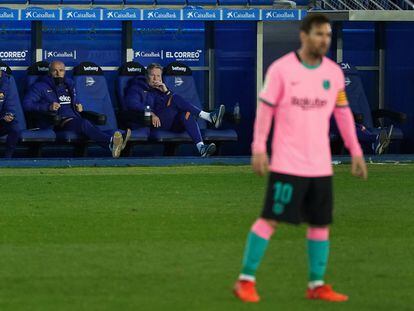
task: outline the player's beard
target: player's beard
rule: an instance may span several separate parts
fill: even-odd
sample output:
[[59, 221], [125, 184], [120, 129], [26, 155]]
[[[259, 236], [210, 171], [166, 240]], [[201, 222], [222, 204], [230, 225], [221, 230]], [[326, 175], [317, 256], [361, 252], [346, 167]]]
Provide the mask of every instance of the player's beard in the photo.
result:
[[326, 54], [328, 49], [326, 47], [322, 46], [318, 48], [314, 48], [310, 53], [312, 56], [312, 57], [317, 58], [323, 58]]

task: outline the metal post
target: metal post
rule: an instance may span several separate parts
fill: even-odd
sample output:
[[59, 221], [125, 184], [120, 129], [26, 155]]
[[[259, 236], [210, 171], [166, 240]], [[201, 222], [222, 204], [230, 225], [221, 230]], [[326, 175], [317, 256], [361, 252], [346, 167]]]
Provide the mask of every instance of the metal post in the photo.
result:
[[31, 24], [31, 49], [33, 52], [32, 57], [32, 61], [35, 62], [41, 61], [43, 60], [42, 39], [42, 21], [32, 21]]
[[378, 97], [379, 109], [385, 109], [385, 63], [386, 43], [385, 22], [376, 22], [376, 46], [378, 50], [378, 64], [379, 68], [378, 87]]
[[132, 35], [133, 31], [132, 26], [132, 21], [123, 21], [122, 24], [122, 63], [126, 62], [133, 61], [134, 55], [133, 49], [132, 46]]
[[207, 53], [206, 54], [206, 61], [208, 65], [208, 70], [206, 82], [208, 92], [205, 93], [206, 102], [208, 102], [208, 109], [213, 110], [215, 106], [215, 49], [214, 22], [205, 22], [205, 45]]
[[342, 26], [342, 22], [336, 22], [335, 25], [336, 25], [335, 29], [336, 45], [336, 62], [339, 63], [343, 62], [343, 37]]

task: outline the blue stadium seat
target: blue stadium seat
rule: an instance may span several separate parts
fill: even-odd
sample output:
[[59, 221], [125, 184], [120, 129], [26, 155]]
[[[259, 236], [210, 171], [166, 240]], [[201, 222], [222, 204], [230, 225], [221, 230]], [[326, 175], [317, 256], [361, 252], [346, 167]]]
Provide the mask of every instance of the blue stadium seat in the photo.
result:
[[190, 6], [201, 6], [205, 5], [206, 6], [216, 6], [217, 4], [217, 0], [187, 0], [187, 4]]
[[[167, 86], [172, 92], [181, 96], [187, 101], [196, 106], [203, 109], [200, 101], [191, 69], [185, 64], [178, 62], [173, 62], [164, 68], [163, 74], [164, 76], [164, 81]], [[237, 141], [238, 137], [236, 131], [232, 129], [208, 129], [205, 121], [199, 118], [198, 121], [204, 140], [218, 142]], [[152, 138], [154, 136], [152, 132], [151, 134]], [[157, 135], [156, 138], [160, 138]]]
[[96, 5], [120, 5], [124, 3], [123, 0], [93, 0], [93, 4]]
[[[10, 91], [7, 97], [9, 101], [10, 100], [14, 101], [16, 109], [15, 114], [18, 121], [19, 126], [21, 130], [20, 141], [23, 143], [33, 144], [34, 143], [52, 143], [56, 140], [56, 136], [53, 130], [28, 129], [27, 126], [26, 119], [22, 108], [16, 84], [10, 68], [6, 63], [0, 63], [0, 69], [7, 74], [10, 78]], [[3, 143], [6, 141], [7, 135], [0, 137], [0, 142]]]
[[29, 4], [38, 5], [57, 5], [61, 4], [61, 0], [29, 0]]
[[224, 6], [235, 6], [233, 5], [240, 6], [247, 5], [249, 4], [248, 0], [219, 0], [219, 5]]
[[34, 83], [35, 83], [38, 78], [43, 75], [47, 75], [49, 71], [49, 62], [45, 61], [40, 61], [35, 63], [28, 67], [25, 85], [24, 93], [26, 93], [30, 86]]
[[29, 1], [25, 0], [0, 0], [0, 5], [5, 4], [25, 4]]
[[153, 5], [155, 4], [155, 0], [125, 0], [125, 4], [128, 5]]
[[[73, 72], [73, 76], [77, 92], [78, 98], [84, 107], [85, 111], [91, 111], [106, 115], [106, 124], [98, 127], [105, 131], [112, 132], [118, 128], [118, 126], [110, 96], [106, 80], [100, 67], [94, 63], [90, 62], [83, 62], [74, 68]], [[133, 143], [135, 142], [148, 140], [148, 129], [139, 129], [137, 130], [133, 130], [130, 141]], [[69, 138], [69, 136], [67, 136], [62, 139]], [[60, 138], [58, 134], [58, 139]]]
[[[341, 66], [344, 72], [346, 81], [346, 91], [350, 107], [353, 113], [362, 115], [363, 118], [362, 123], [371, 133], [378, 134], [380, 131], [379, 126], [385, 127], [389, 126], [394, 122], [400, 123], [404, 122], [406, 117], [405, 114], [384, 109], [380, 110], [371, 111], [371, 107], [367, 99], [363, 86], [361, 78], [356, 68], [348, 63], [342, 63]], [[403, 132], [398, 128], [394, 127], [391, 139], [393, 141], [399, 141], [403, 139]], [[379, 119], [384, 118], [386, 119], [386, 123], [380, 125]]]
[[186, 5], [186, 0], [156, 0], [156, 4], [159, 5]]
[[62, 0], [62, 4], [65, 5], [90, 5], [92, 4], [92, 0]]
[[123, 100], [125, 96], [125, 90], [128, 85], [129, 81], [136, 76], [141, 75], [145, 75], [146, 70], [144, 66], [136, 62], [130, 61], [132, 62], [127, 62], [120, 66], [118, 70], [118, 78], [116, 81], [116, 92], [120, 110], [126, 110]]
[[250, 0], [250, 5], [253, 6], [264, 6], [269, 5], [267, 6], [272, 6], [274, 2], [274, 0]]

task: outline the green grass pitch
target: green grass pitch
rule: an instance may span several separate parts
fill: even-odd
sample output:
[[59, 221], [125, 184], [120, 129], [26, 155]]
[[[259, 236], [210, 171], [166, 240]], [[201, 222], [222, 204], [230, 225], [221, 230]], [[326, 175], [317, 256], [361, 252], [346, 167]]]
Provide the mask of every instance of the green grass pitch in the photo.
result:
[[247, 166], [222, 166], [149, 168], [13, 169], [0, 169], [1, 201], [0, 220], [0, 310], [191, 310], [414, 310], [414, 165], [369, 165], [370, 179], [366, 182], [350, 177], [349, 166], [335, 167], [335, 221], [331, 231], [331, 253], [326, 280], [338, 290], [350, 295], [350, 302], [339, 304], [304, 300], [304, 294], [307, 278], [307, 261], [305, 245], [305, 227], [279, 226], [257, 276], [262, 302], [257, 305], [242, 304], [232, 296], [231, 289], [238, 274], [246, 236], [250, 226], [261, 210], [265, 179], [254, 176]]

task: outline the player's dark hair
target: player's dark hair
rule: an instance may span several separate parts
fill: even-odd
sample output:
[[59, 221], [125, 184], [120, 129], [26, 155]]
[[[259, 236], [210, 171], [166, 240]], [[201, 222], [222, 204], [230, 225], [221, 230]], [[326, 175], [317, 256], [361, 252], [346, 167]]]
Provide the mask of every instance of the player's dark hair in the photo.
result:
[[314, 14], [310, 14], [305, 17], [302, 21], [300, 28], [300, 30], [306, 33], [307, 35], [311, 31], [312, 27], [324, 24], [330, 24], [330, 20], [329, 19], [326, 15], [318, 13]]

